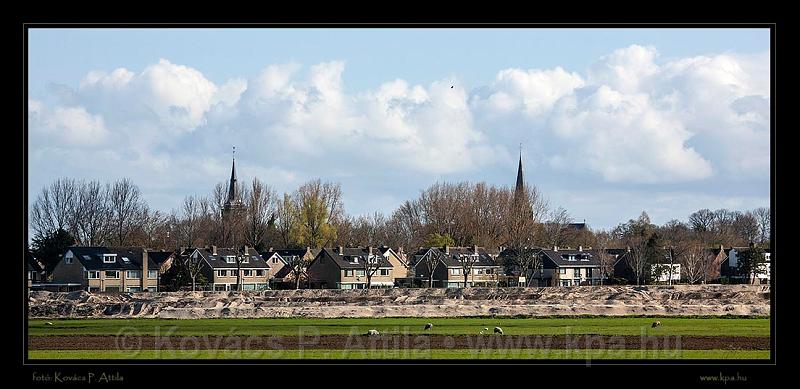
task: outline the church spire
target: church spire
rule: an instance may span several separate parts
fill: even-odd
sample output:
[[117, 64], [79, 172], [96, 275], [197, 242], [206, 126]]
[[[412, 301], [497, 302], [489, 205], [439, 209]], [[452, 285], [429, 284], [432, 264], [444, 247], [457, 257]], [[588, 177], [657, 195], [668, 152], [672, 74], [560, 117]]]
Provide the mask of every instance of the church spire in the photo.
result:
[[237, 189], [237, 180], [235, 166], [235, 146], [233, 146], [233, 153], [232, 168], [228, 192], [228, 197], [224, 207], [229, 208], [236, 205], [240, 202], [239, 195]]
[[516, 182], [515, 193], [522, 193], [524, 190], [523, 163], [522, 165], [522, 145], [520, 142], [520, 149], [519, 162]]

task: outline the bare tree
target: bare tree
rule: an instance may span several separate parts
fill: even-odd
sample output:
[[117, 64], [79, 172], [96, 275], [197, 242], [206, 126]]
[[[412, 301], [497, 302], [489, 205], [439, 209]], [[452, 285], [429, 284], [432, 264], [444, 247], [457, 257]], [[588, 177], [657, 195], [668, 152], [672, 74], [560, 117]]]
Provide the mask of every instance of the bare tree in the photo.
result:
[[128, 237], [133, 228], [139, 220], [143, 207], [143, 203], [140, 197], [140, 189], [127, 178], [126, 178], [114, 183], [111, 187], [109, 194], [109, 202], [112, 218], [114, 237], [114, 243], [121, 246], [129, 244]]
[[559, 207], [551, 212], [549, 216], [549, 220], [543, 225], [544, 239], [544, 243], [549, 247], [562, 245], [565, 237], [565, 232], [567, 225], [571, 222], [571, 218], [568, 213], [564, 208]]
[[688, 249], [683, 252], [680, 257], [680, 262], [682, 266], [682, 271], [688, 283], [694, 284], [705, 278], [707, 265], [710, 253], [709, 253], [705, 243], [701, 241], [695, 240], [688, 245]]
[[284, 193], [282, 200], [278, 201], [276, 210], [277, 218], [277, 227], [278, 233], [283, 243], [284, 247], [290, 247], [292, 244], [292, 235], [296, 228], [296, 224], [297, 222], [295, 205], [291, 197], [288, 193]]
[[306, 275], [306, 271], [310, 261], [305, 258], [305, 256], [299, 255], [293, 256], [287, 256], [283, 258], [287, 261], [286, 267], [288, 266], [295, 280], [295, 288], [298, 289], [300, 288], [300, 282], [303, 275]]
[[600, 275], [600, 285], [603, 285], [604, 279], [609, 278], [613, 273], [613, 268], [614, 258], [609, 254], [608, 249], [612, 247], [613, 237], [609, 232], [604, 231], [600, 231], [595, 234], [596, 238], [595, 248], [601, 274]]
[[653, 237], [654, 233], [649, 217], [644, 211], [638, 219], [629, 221], [625, 226], [624, 239], [630, 251], [627, 256], [627, 262], [633, 273], [636, 279], [637, 285], [640, 285], [649, 263], [650, 253], [650, 241]]
[[181, 211], [181, 219], [178, 225], [179, 238], [182, 243], [189, 246], [194, 246], [197, 239], [198, 239], [201, 227], [204, 220], [202, 220], [203, 216], [200, 207], [200, 202], [195, 196], [189, 196], [184, 199]]
[[362, 262], [362, 268], [365, 272], [365, 276], [367, 279], [367, 283], [366, 288], [370, 290], [372, 283], [372, 278], [377, 272], [381, 266], [382, 263], [380, 254], [373, 254], [373, 250], [371, 246], [368, 253]]
[[77, 202], [76, 200], [79, 189], [79, 185], [74, 179], [62, 178], [55, 181], [48, 186], [43, 188], [32, 205], [30, 222], [35, 234], [42, 235], [61, 229], [72, 232], [74, 236], [76, 222], [74, 219]]
[[469, 287], [468, 278], [472, 274], [475, 264], [479, 262], [479, 256], [475, 254], [459, 254], [458, 259], [461, 266], [461, 271], [464, 278], [464, 288]]
[[203, 261], [198, 257], [193, 257], [189, 256], [186, 260], [184, 264], [186, 267], [190, 278], [192, 282], [192, 292], [196, 291], [196, 281], [202, 270], [204, 266]]
[[90, 181], [85, 183], [81, 183], [79, 187], [74, 217], [76, 224], [76, 233], [75, 237], [78, 245], [85, 246], [95, 246], [105, 243], [110, 229], [109, 222], [111, 218], [111, 212], [109, 198], [109, 187], [101, 185], [99, 181]]
[[424, 265], [426, 269], [428, 277], [428, 287], [433, 288], [433, 281], [434, 273], [442, 261], [442, 254], [439, 250], [431, 249], [421, 258]]
[[748, 244], [754, 243], [761, 238], [759, 223], [756, 216], [753, 212], [749, 211], [744, 213], [737, 213], [733, 221], [733, 227], [737, 237]]
[[276, 216], [276, 194], [269, 186], [262, 183], [256, 178], [254, 178], [250, 189], [248, 195], [245, 199], [245, 243], [253, 247], [262, 248], [269, 226], [273, 221]]
[[761, 207], [751, 211], [756, 220], [758, 226], [759, 236], [758, 243], [764, 243], [770, 240], [771, 228], [771, 216], [769, 207]]
[[679, 262], [684, 252], [689, 249], [690, 230], [688, 226], [677, 220], [671, 220], [661, 228], [661, 237], [664, 244], [664, 252], [670, 262], [669, 271], [669, 284], [672, 285], [674, 263]]

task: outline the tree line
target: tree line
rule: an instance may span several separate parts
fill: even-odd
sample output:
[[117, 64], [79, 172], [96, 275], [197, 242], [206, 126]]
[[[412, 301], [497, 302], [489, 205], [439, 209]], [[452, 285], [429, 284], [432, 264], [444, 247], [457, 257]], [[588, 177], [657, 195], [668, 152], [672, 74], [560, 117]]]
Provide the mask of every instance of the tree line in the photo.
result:
[[[257, 179], [237, 184], [242, 206], [236, 218], [225, 218], [223, 210], [228, 193], [227, 183], [219, 182], [206, 196], [186, 196], [179, 207], [167, 213], [151, 209], [143, 198], [140, 189], [128, 178], [109, 183], [61, 178], [42, 189], [31, 206], [30, 219], [34, 252], [53, 265], [52, 253], [72, 244], [84, 246], [138, 246], [169, 250], [181, 247], [216, 245], [223, 247], [251, 246], [261, 251], [271, 248], [316, 248], [336, 246], [378, 246], [403, 247], [410, 251], [420, 247], [452, 245], [456, 246], [509, 247], [525, 254], [527, 247], [578, 246], [639, 248], [635, 269], [642, 269], [668, 246], [675, 259], [691, 257], [692, 247], [746, 245], [752, 242], [768, 245], [770, 233], [770, 208], [759, 208], [746, 212], [704, 209], [691, 214], [686, 221], [672, 220], [661, 226], [653, 225], [645, 213], [608, 231], [567, 228], [573, 220], [565, 209], [553, 206], [534, 185], [520, 190], [478, 182], [436, 183], [421, 191], [417, 198], [406, 201], [388, 215], [376, 212], [368, 216], [351, 216], [344, 211], [341, 184], [314, 179], [304, 183], [292, 192], [279, 194], [270, 186]], [[523, 261], [522, 266], [538, 266], [532, 257], [533, 264]], [[692, 279], [702, 276], [702, 272], [692, 273]]]

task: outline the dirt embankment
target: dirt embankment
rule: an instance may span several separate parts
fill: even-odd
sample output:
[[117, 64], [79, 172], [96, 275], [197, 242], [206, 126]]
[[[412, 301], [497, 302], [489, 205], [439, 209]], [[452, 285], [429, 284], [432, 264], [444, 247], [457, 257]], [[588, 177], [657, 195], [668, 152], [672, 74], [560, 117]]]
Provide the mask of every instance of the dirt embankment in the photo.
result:
[[770, 286], [752, 285], [678, 285], [674, 286], [606, 286], [582, 287], [514, 288], [421, 289], [325, 290], [274, 290], [258, 292], [184, 292], [93, 294], [83, 291], [66, 293], [44, 292], [32, 292], [29, 297], [29, 318], [83, 318], [98, 317], [121, 318], [137, 317], [150, 318], [180, 318], [184, 319], [230, 317], [250, 318], [255, 317], [407, 317], [496, 316], [605, 315], [723, 315], [766, 316], [770, 314]]

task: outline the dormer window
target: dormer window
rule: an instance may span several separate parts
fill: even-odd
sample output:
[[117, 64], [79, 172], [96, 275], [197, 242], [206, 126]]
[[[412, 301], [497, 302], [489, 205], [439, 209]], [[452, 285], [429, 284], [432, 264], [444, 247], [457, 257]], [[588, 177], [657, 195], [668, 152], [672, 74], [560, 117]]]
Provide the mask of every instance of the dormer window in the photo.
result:
[[249, 263], [249, 258], [251, 257], [245, 256], [244, 256], [242, 260], [242, 263]]
[[226, 256], [226, 263], [232, 264], [237, 262], [236, 261], [235, 256]]
[[116, 263], [116, 254], [103, 254], [103, 263]]

